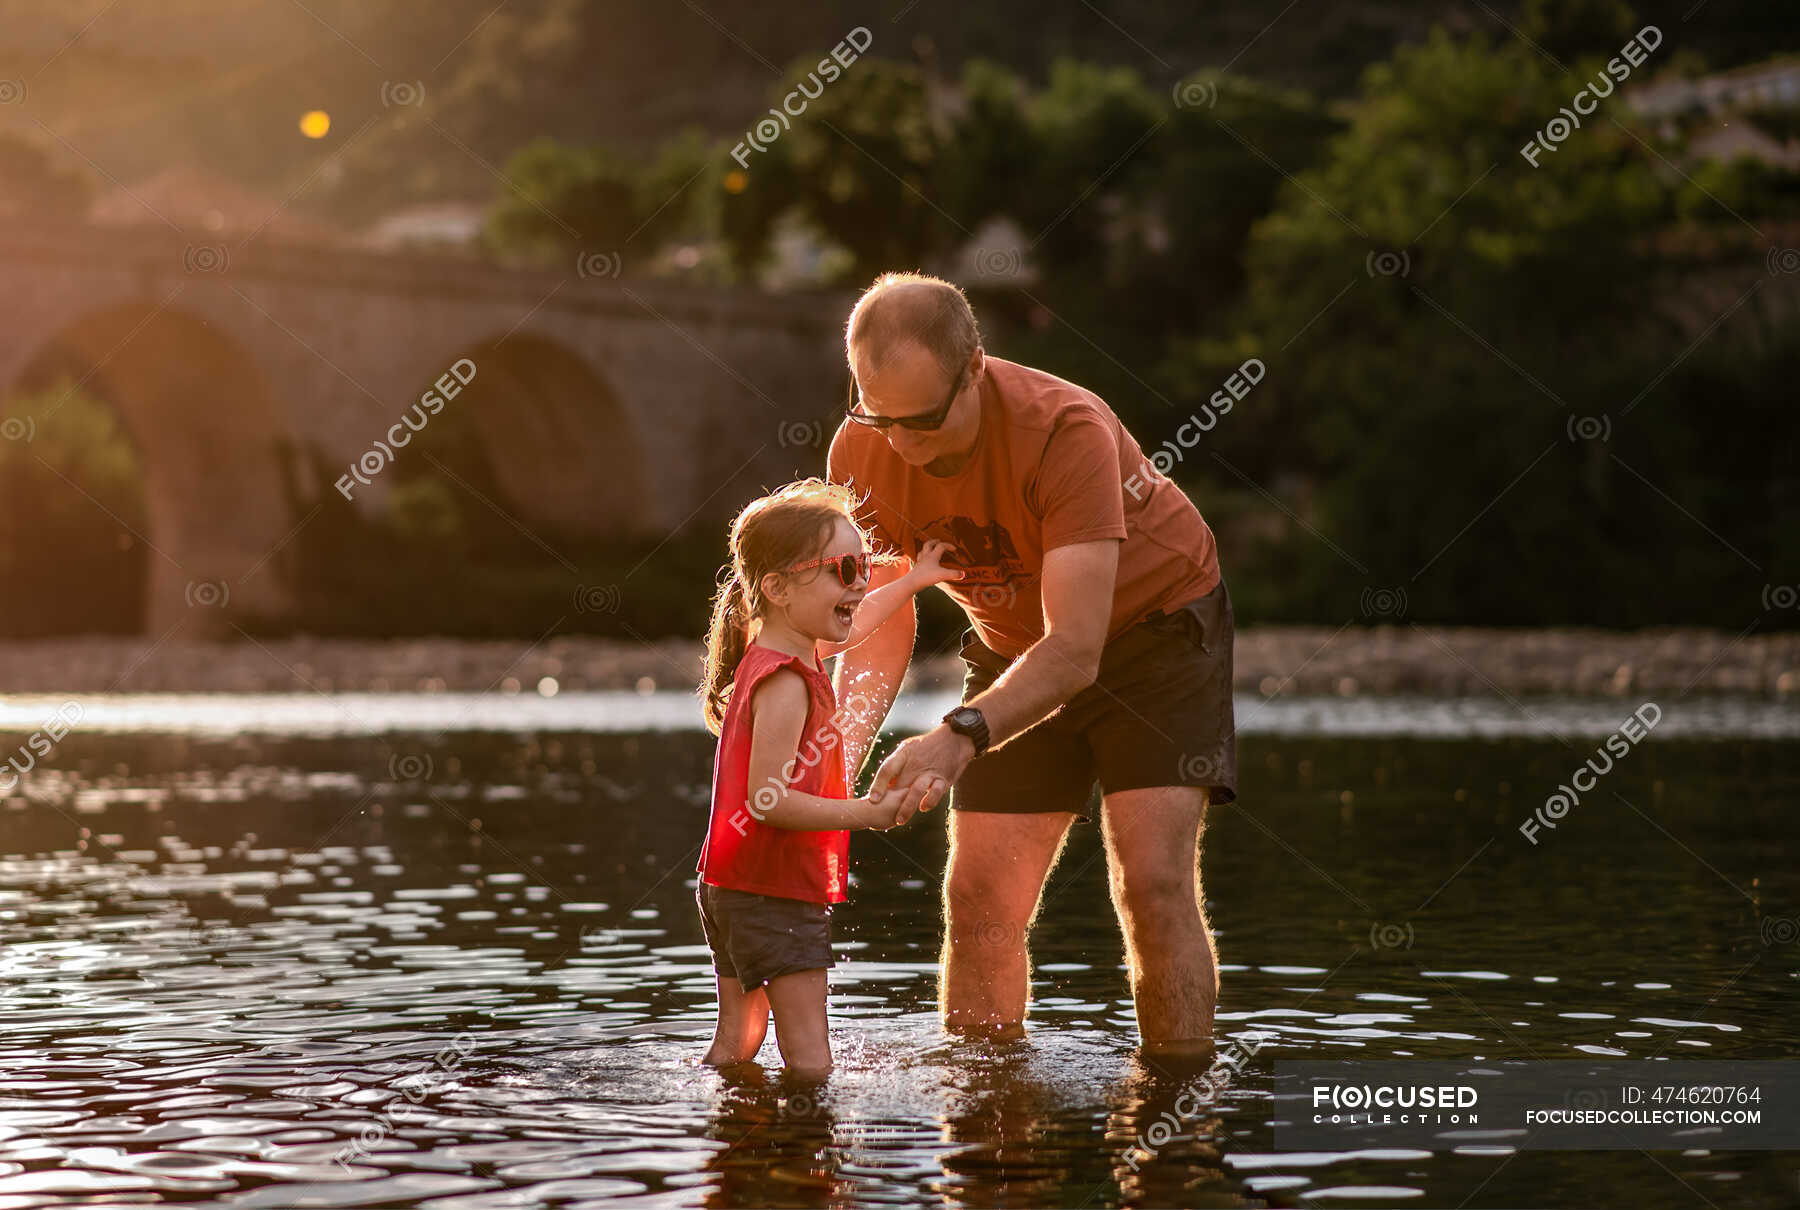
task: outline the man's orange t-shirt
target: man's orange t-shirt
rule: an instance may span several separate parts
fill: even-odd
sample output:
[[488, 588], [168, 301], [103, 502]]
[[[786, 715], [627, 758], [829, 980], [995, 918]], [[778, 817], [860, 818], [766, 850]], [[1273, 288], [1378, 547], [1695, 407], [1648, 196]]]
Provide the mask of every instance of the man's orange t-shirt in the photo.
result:
[[879, 553], [900, 553], [915, 561], [925, 540], [943, 539], [957, 551], [945, 564], [965, 569], [965, 578], [940, 585], [964, 608], [983, 644], [1011, 660], [1044, 636], [1041, 581], [1043, 553], [1062, 545], [1108, 538], [1122, 539], [1107, 640], [1159, 609], [1171, 609], [1211, 591], [1220, 580], [1214, 536], [1193, 503], [1173, 482], [1151, 470], [1139, 445], [1104, 401], [1088, 390], [1041, 371], [990, 356], [979, 389], [981, 421], [974, 454], [958, 474], [941, 478], [902, 461], [879, 430], [845, 420], [834, 436], [828, 456], [828, 479], [868, 494], [857, 514]]

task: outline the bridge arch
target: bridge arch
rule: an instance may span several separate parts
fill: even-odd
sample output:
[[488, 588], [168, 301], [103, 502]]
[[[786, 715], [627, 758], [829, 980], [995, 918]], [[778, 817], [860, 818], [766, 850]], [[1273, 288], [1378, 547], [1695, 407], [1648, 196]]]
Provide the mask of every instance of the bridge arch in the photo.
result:
[[[456, 412], [453, 423], [474, 434], [482, 465], [471, 486], [490, 485], [501, 497], [495, 502], [525, 526], [548, 535], [606, 538], [641, 534], [650, 527], [648, 460], [643, 440], [612, 384], [584, 357], [555, 339], [520, 331], [449, 353], [431, 372], [440, 375], [465, 359], [473, 365], [473, 377], [439, 413]], [[417, 384], [420, 391], [433, 387], [434, 377]]]
[[146, 529], [136, 537], [148, 547], [143, 628], [158, 637], [178, 625], [182, 638], [231, 635], [233, 619], [282, 616], [289, 596], [277, 569], [281, 541], [291, 526], [284, 452], [289, 446], [274, 394], [248, 351], [201, 316], [143, 301], [102, 306], [79, 313], [38, 345], [4, 389], [6, 395], [33, 394], [70, 379], [111, 406], [131, 438], [142, 473]]

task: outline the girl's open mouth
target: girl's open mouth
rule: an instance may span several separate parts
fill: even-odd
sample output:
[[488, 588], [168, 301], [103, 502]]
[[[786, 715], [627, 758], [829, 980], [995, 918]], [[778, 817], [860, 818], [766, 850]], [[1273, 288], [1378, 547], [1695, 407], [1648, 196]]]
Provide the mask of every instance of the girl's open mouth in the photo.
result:
[[835, 607], [834, 612], [837, 618], [847, 626], [851, 624], [855, 611], [855, 606], [846, 604]]

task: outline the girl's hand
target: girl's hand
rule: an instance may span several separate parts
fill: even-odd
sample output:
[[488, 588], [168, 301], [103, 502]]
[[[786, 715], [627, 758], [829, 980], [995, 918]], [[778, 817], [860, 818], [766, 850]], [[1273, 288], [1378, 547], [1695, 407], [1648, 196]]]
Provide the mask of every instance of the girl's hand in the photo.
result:
[[907, 791], [897, 785], [890, 785], [885, 791], [877, 792], [873, 790], [865, 799], [869, 813], [869, 822], [865, 825], [872, 830], [885, 831], [897, 825], [899, 813], [905, 802]]
[[932, 539], [924, 543], [914, 564], [912, 574], [921, 589], [943, 582], [963, 579], [966, 573], [962, 569], [945, 568], [942, 563], [943, 557], [954, 550], [951, 544], [940, 539]]
[[905, 789], [896, 784], [879, 793], [873, 793], [865, 800], [869, 808], [871, 820], [868, 826], [874, 830], [888, 830], [906, 823], [926, 802], [936, 803], [949, 789], [941, 777], [932, 774], [922, 776]]

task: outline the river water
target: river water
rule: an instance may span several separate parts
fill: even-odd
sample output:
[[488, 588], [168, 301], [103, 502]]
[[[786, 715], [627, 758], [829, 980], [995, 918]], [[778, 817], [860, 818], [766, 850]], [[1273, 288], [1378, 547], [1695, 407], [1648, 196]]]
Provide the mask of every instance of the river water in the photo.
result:
[[[691, 899], [714, 742], [677, 694], [534, 697], [83, 698], [80, 719], [0, 807], [0, 1209], [57, 1204], [313, 1206], [1049, 1206], [1177, 1205], [1790, 1206], [1800, 1203], [1800, 1155], [1699, 1150], [1562, 1153], [1483, 1148], [1300, 1153], [1275, 1148], [1270, 1065], [1293, 1058], [1792, 1058], [1800, 1048], [1800, 881], [1793, 858], [1800, 760], [1795, 710], [1762, 701], [1664, 703], [1659, 726], [1533, 845], [1518, 828], [1638, 703], [1378, 701], [1245, 703], [1240, 803], [1213, 811], [1204, 842], [1207, 901], [1223, 962], [1219, 1041], [1259, 1040], [1243, 1070], [1187, 1116], [1196, 1074], [1155, 1070], [1141, 1061], [1095, 828], [1079, 824], [1049, 887], [1037, 935], [1031, 1038], [1009, 1046], [950, 1041], [934, 1018], [942, 811], [896, 833], [853, 837], [853, 901], [836, 912], [831, 1010], [839, 1069], [821, 1089], [784, 1082], [772, 1039], [763, 1071], [725, 1077], [696, 1063], [712, 1027], [712, 975]], [[1, 752], [13, 754], [60, 699], [0, 698]], [[1151, 1153], [1139, 1145], [1168, 1113], [1183, 1129]]]

